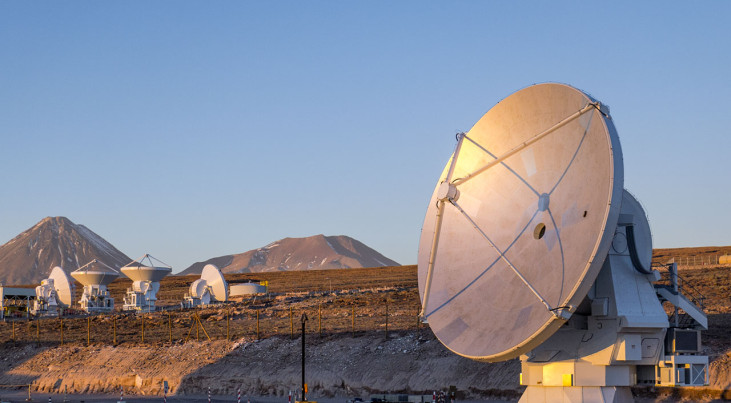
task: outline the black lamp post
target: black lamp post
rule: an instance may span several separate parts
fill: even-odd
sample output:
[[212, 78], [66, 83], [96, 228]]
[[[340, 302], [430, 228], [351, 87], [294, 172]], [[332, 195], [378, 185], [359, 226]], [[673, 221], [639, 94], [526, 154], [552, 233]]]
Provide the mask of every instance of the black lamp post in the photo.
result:
[[302, 349], [302, 396], [303, 401], [307, 401], [306, 393], [307, 391], [305, 380], [305, 324], [308, 319], [307, 314], [303, 313], [301, 318], [302, 330], [302, 337], [301, 341]]

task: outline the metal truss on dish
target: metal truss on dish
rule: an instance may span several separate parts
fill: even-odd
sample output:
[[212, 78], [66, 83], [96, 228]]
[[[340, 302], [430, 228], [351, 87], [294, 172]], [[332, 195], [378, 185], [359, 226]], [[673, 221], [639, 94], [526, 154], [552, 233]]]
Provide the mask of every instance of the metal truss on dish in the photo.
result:
[[[684, 294], [676, 266], [653, 267], [650, 226], [641, 204], [625, 189], [621, 146], [608, 107], [581, 91], [567, 85], [550, 83], [531, 86], [512, 94], [490, 109], [468, 133], [459, 133], [456, 148], [439, 179], [428, 206], [420, 240], [418, 264], [421, 315], [441, 342], [454, 353], [477, 360], [492, 362], [520, 357], [522, 368], [521, 383], [527, 387], [520, 402], [633, 402], [630, 387], [639, 384], [662, 385], [708, 385], [708, 358], [701, 353], [700, 331], [707, 328], [707, 319], [698, 301]], [[670, 320], [662, 303], [670, 304]]]

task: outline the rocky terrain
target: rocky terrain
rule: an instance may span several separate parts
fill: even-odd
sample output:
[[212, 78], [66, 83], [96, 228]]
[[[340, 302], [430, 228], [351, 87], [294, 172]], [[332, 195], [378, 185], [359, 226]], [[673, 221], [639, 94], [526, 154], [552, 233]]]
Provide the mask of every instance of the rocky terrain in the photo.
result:
[[104, 239], [83, 225], [76, 224], [65, 217], [46, 217], [35, 225], [17, 236], [0, 247], [0, 280], [5, 284], [27, 284], [38, 283], [48, 277], [53, 266], [61, 266], [66, 272], [70, 272], [94, 259], [97, 259], [117, 269], [128, 263], [132, 260]]
[[[285, 397], [289, 390], [298, 390], [300, 379], [299, 317], [307, 312], [307, 378], [313, 397], [367, 397], [372, 393], [421, 393], [457, 386], [459, 399], [517, 398], [522, 391], [519, 381], [520, 364], [517, 360], [494, 364], [480, 363], [462, 358], [448, 351], [435, 339], [428, 328], [417, 324], [418, 297], [415, 266], [402, 267], [237, 274], [226, 278], [256, 278], [270, 281], [271, 296], [197, 311], [211, 341], [202, 332], [197, 335], [190, 323], [195, 311], [174, 311], [141, 316], [115, 314], [114, 323], [111, 317], [95, 317], [90, 321], [91, 339], [87, 346], [87, 320], [83, 317], [65, 319], [65, 345], [59, 345], [58, 319], [46, 319], [36, 334], [36, 322], [19, 322], [15, 324], [16, 340], [11, 340], [11, 323], [0, 323], [0, 384], [31, 384], [34, 390], [49, 392], [117, 393], [120, 386], [132, 394], [160, 395], [163, 381], [167, 381], [176, 395], [202, 395], [209, 386], [214, 394], [231, 396], [239, 386], [245, 395]], [[710, 329], [703, 333], [704, 352], [710, 357], [710, 386], [703, 388], [662, 389], [658, 388], [636, 389], [635, 393], [646, 401], [708, 401], [731, 398], [731, 267], [708, 265], [681, 267], [680, 275], [693, 287], [704, 294]], [[169, 294], [160, 302], [174, 304], [177, 293], [182, 293], [194, 276], [166, 278], [162, 288]], [[143, 317], [147, 334], [143, 343], [140, 333]], [[117, 330], [116, 345], [110, 336], [113, 323]], [[122, 283], [112, 289], [121, 293]], [[322, 316], [321, 330], [318, 321], [320, 312]]]
[[687, 268], [692, 267], [698, 267], [714, 265], [718, 263], [720, 255], [731, 255], [731, 246], [710, 246], [708, 247], [695, 247], [673, 248], [653, 249], [653, 262], [663, 264], [671, 262], [676, 262], [679, 266]]
[[215, 257], [202, 262], [197, 262], [180, 273], [184, 275], [191, 274], [199, 274], [205, 264], [211, 263], [216, 265], [225, 273], [239, 273], [302, 270], [314, 270], [369, 267], [390, 266], [397, 266], [398, 263], [384, 256], [361, 242], [347, 236], [332, 236], [316, 235], [311, 237], [299, 238], [286, 238], [273, 242], [266, 246], [242, 253]]
[[[30, 346], [17, 348], [13, 354], [3, 350], [4, 361], [15, 360], [20, 362], [0, 378], [3, 384], [18, 384], [33, 383], [35, 390], [42, 392], [65, 390], [84, 393], [117, 392], [122, 385], [129, 394], [160, 395], [163, 381], [168, 381], [173, 395], [200, 395], [209, 385], [215, 395], [233, 395], [239, 386], [246, 395], [286, 396], [290, 390], [298, 390], [300, 383], [300, 340], [279, 336], [258, 341], [244, 338], [235, 341], [192, 342], [167, 346], [103, 346], [41, 349]], [[455, 384], [464, 396], [516, 396], [520, 393], [517, 380], [520, 369], [518, 361], [487, 365], [454, 356], [424, 330], [420, 332], [399, 332], [386, 339], [381, 335], [311, 337], [308, 346], [307, 377], [313, 396], [366, 396], [378, 392], [428, 393]]]

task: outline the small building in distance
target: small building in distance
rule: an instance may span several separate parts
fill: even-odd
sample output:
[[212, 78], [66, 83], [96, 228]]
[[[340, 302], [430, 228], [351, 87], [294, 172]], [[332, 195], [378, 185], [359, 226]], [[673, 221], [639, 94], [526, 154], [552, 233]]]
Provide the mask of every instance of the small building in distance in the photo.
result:
[[257, 295], [266, 294], [268, 291], [268, 281], [263, 281], [251, 279], [246, 280], [229, 281], [229, 298], [233, 300], [242, 300]]
[[36, 293], [35, 288], [11, 287], [5, 286], [0, 283], [0, 319], [4, 319], [5, 317], [20, 316], [28, 317], [32, 306], [36, 298]]

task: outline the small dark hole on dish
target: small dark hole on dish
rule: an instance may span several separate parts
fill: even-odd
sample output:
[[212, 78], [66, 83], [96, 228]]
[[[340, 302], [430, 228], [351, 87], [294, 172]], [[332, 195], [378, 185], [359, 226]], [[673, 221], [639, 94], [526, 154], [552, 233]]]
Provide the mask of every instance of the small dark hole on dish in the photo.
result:
[[545, 234], [546, 228], [545, 224], [541, 223], [540, 223], [535, 227], [533, 235], [535, 239], [541, 239]]

